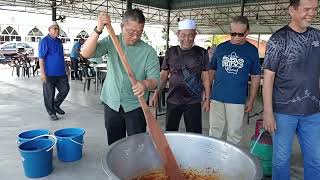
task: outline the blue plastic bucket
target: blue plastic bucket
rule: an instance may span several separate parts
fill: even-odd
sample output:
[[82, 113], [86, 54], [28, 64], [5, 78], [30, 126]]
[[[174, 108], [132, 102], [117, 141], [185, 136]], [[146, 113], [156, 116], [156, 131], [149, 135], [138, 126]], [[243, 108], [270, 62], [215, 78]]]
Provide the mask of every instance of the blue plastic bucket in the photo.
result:
[[66, 129], [61, 129], [56, 131], [54, 134], [57, 138], [57, 149], [58, 159], [64, 162], [70, 162], [79, 160], [82, 156], [83, 141], [83, 137], [85, 133], [84, 129], [80, 128], [64, 128]]
[[49, 139], [42, 139], [44, 138], [34, 139], [30, 140], [23, 143], [18, 146], [20, 153], [24, 170], [25, 175], [30, 178], [38, 178], [43, 177], [48, 175], [53, 171], [53, 167], [52, 158], [53, 150], [52, 150], [56, 142], [57, 141], [55, 137], [52, 138], [55, 140]]
[[[34, 129], [36, 130], [31, 130], [23, 132], [18, 135], [17, 141], [18, 143], [22, 143], [27, 141], [33, 138], [43, 135], [49, 135], [50, 133], [50, 131], [46, 129]], [[40, 138], [44, 139], [46, 139], [49, 137], [47, 136], [44, 136]]]

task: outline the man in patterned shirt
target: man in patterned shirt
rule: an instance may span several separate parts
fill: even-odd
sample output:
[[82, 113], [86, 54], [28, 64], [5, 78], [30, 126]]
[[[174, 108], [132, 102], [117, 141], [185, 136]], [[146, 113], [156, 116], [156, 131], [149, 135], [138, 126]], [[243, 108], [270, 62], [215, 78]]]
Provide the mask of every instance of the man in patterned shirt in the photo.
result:
[[273, 134], [273, 157], [272, 180], [290, 180], [290, 162], [291, 150], [294, 134], [297, 134], [303, 155], [304, 163], [304, 180], [311, 180], [320, 179], [320, 120], [319, 105], [320, 93], [319, 88], [320, 66], [320, 49], [319, 45], [320, 35], [320, 31], [310, 27], [312, 20], [317, 16], [318, 0], [290, 0], [289, 11], [291, 18], [291, 22], [273, 34], [268, 43], [264, 66], [264, 81], [263, 88], [264, 110], [263, 118], [264, 120], [264, 128], [269, 132]]

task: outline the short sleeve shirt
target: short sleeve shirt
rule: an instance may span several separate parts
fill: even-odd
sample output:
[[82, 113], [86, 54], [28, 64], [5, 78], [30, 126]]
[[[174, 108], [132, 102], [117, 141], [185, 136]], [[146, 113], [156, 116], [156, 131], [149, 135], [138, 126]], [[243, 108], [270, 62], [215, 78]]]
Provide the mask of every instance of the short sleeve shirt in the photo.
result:
[[[170, 74], [169, 83], [169, 93], [167, 99], [168, 102], [174, 104], [192, 104], [196, 103], [201, 102], [201, 98], [195, 98], [190, 95], [187, 91], [182, 70], [182, 64], [184, 64], [186, 69], [191, 73], [197, 75], [201, 80], [201, 75], [202, 71], [208, 71], [208, 54], [205, 49], [198, 46], [194, 46], [188, 50], [183, 50], [178, 46], [173, 46], [167, 50], [164, 59], [161, 70], [169, 70]], [[181, 53], [181, 57], [179, 57], [178, 49]]]
[[45, 65], [45, 72], [47, 76], [64, 76], [66, 75], [65, 66], [63, 47], [61, 40], [58, 38], [53, 38], [49, 35], [46, 35], [39, 43], [39, 58], [44, 59]]
[[[120, 106], [122, 106], [125, 112], [128, 112], [136, 109], [140, 107], [138, 99], [133, 93], [131, 84], [128, 76], [123, 66], [116, 50], [114, 46], [110, 37], [106, 37], [97, 43], [96, 51], [93, 58], [103, 57], [102, 56], [108, 53], [107, 71], [107, 75], [104, 83], [100, 98], [106, 104], [115, 111], [119, 111]], [[122, 34], [118, 36], [118, 38], [120, 43], [125, 54], [137, 81], [148, 79], [156, 79], [159, 83], [160, 73], [160, 67], [158, 58], [155, 50], [150, 46], [146, 43], [141, 40], [133, 45], [125, 45]], [[145, 92], [144, 98], [147, 99], [147, 92]]]
[[280, 29], [275, 33], [272, 36], [268, 41], [266, 55], [264, 62], [264, 68], [269, 70], [275, 72], [275, 76], [273, 90], [273, 108], [274, 112], [292, 115], [304, 115], [313, 114], [319, 112], [320, 95], [319, 88], [320, 66], [320, 31], [316, 29], [309, 27], [305, 32], [301, 33], [296, 32], [287, 25]]
[[79, 49], [80, 51], [81, 45], [79, 41], [74, 44], [70, 53], [70, 57], [73, 58], [77, 59], [79, 56], [79, 51], [78, 53]]
[[246, 99], [247, 95], [247, 91], [249, 75], [261, 75], [261, 68], [259, 60], [258, 50], [255, 46], [248, 42], [240, 45], [232, 44], [229, 40], [217, 46], [216, 50], [210, 62], [209, 68], [216, 71], [215, 78], [211, 94], [211, 99], [221, 102], [225, 103], [240, 104], [245, 104]]

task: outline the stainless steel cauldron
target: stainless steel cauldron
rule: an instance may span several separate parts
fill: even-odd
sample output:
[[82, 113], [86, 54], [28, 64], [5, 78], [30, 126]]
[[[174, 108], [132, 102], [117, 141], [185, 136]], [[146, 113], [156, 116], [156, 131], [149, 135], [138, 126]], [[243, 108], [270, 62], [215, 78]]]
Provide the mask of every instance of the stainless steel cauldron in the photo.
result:
[[[168, 142], [179, 164], [182, 168], [187, 169], [189, 168], [202, 171], [212, 171], [212, 168], [222, 176], [224, 180], [261, 180], [262, 176], [262, 170], [258, 161], [245, 150], [241, 149], [241, 148], [224, 141], [217, 139], [200, 135], [188, 133], [165, 133]], [[149, 134], [144, 133], [140, 134], [134, 135], [116, 142], [109, 147], [103, 157], [102, 162], [103, 168], [110, 179], [117, 179], [128, 180], [151, 170], [158, 169], [162, 167], [161, 161], [157, 151], [154, 146]]]

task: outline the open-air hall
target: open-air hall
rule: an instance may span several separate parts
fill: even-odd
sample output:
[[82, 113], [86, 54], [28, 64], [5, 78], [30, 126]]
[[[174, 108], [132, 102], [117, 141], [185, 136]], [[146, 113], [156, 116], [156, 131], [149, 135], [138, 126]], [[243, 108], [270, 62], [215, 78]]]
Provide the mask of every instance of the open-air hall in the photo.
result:
[[[80, 22], [86, 22], [82, 29], [70, 30], [64, 25], [65, 31], [60, 32], [60, 37], [64, 43], [72, 44], [82, 38], [86, 39], [93, 31], [98, 13], [104, 10], [110, 15], [112, 22], [118, 26], [126, 9], [138, 8], [142, 10], [146, 18], [146, 26], [160, 28], [162, 42], [155, 49], [159, 52], [164, 53], [168, 47], [178, 44], [177, 40], [173, 38], [178, 30], [178, 22], [184, 19], [193, 19], [196, 23], [198, 35], [207, 35], [208, 40], [202, 42], [198, 45], [205, 48], [213, 43], [214, 36], [221, 35], [229, 36], [232, 17], [242, 15], [249, 19], [251, 40], [259, 49], [260, 60], [263, 60], [267, 40], [262, 37], [271, 35], [290, 21], [288, 13], [288, 0], [282, 0], [147, 0], [128, 0], [124, 1], [118, 0], [0, 0], [0, 10], [12, 13], [29, 13], [31, 18], [24, 20], [29, 23], [33, 21], [32, 16], [51, 16], [46, 22], [34, 22], [36, 27], [25, 29], [20, 25], [14, 24], [14, 20], [8, 20], [4, 23], [0, 21], [0, 40], [1, 44], [13, 42], [25, 42], [36, 45], [32, 49], [31, 54], [27, 53], [27, 48], [18, 46], [14, 53], [8, 56], [0, 54], [0, 165], [1, 180], [16, 180], [29, 179], [25, 174], [22, 164], [24, 160], [21, 156], [18, 146], [17, 136], [22, 132], [35, 129], [48, 129], [51, 134], [62, 128], [83, 128], [85, 132], [82, 147], [82, 159], [72, 162], [63, 162], [58, 159], [57, 149], [53, 147], [53, 170], [49, 175], [38, 179], [51, 180], [62, 180], [117, 179], [108, 175], [108, 171], [106, 165], [106, 152], [108, 148], [107, 135], [104, 125], [104, 107], [99, 97], [101, 93], [105, 77], [108, 72], [107, 65], [108, 61], [113, 61], [107, 55], [96, 63], [92, 58], [89, 70], [79, 63], [79, 79], [69, 80], [70, 90], [66, 99], [61, 106], [67, 114], [60, 116], [58, 121], [51, 121], [44, 106], [42, 85], [40, 71], [37, 66], [37, 45], [41, 38], [47, 34], [45, 24], [55, 21], [62, 24], [69, 19], [76, 19]], [[260, 88], [252, 112], [244, 114], [243, 123], [243, 138], [237, 147], [250, 155], [251, 139], [256, 130], [256, 121], [262, 118], [262, 93]], [[303, 179], [303, 161], [300, 148], [296, 136], [292, 147], [291, 169], [291, 179], [298, 180]], [[149, 109], [157, 119], [157, 122], [164, 131], [165, 125], [166, 101], [165, 103], [166, 90], [160, 96], [159, 103], [156, 108], [150, 107]], [[202, 112], [202, 135], [208, 138], [209, 130], [209, 113]], [[313, 27], [320, 29], [320, 19], [319, 15], [314, 22]], [[187, 131], [182, 120], [178, 131], [183, 132]], [[66, 61], [70, 66], [70, 56], [66, 54]], [[261, 178], [266, 180], [271, 179], [271, 176]], [[158, 42], [148, 42], [155, 46]], [[1, 19], [10, 18], [1, 15]], [[121, 27], [114, 27], [119, 32]], [[37, 27], [36, 23], [43, 23]], [[201, 157], [201, 153], [194, 155]], [[107, 29], [102, 32], [107, 34]], [[136, 163], [131, 166], [138, 166]]]

